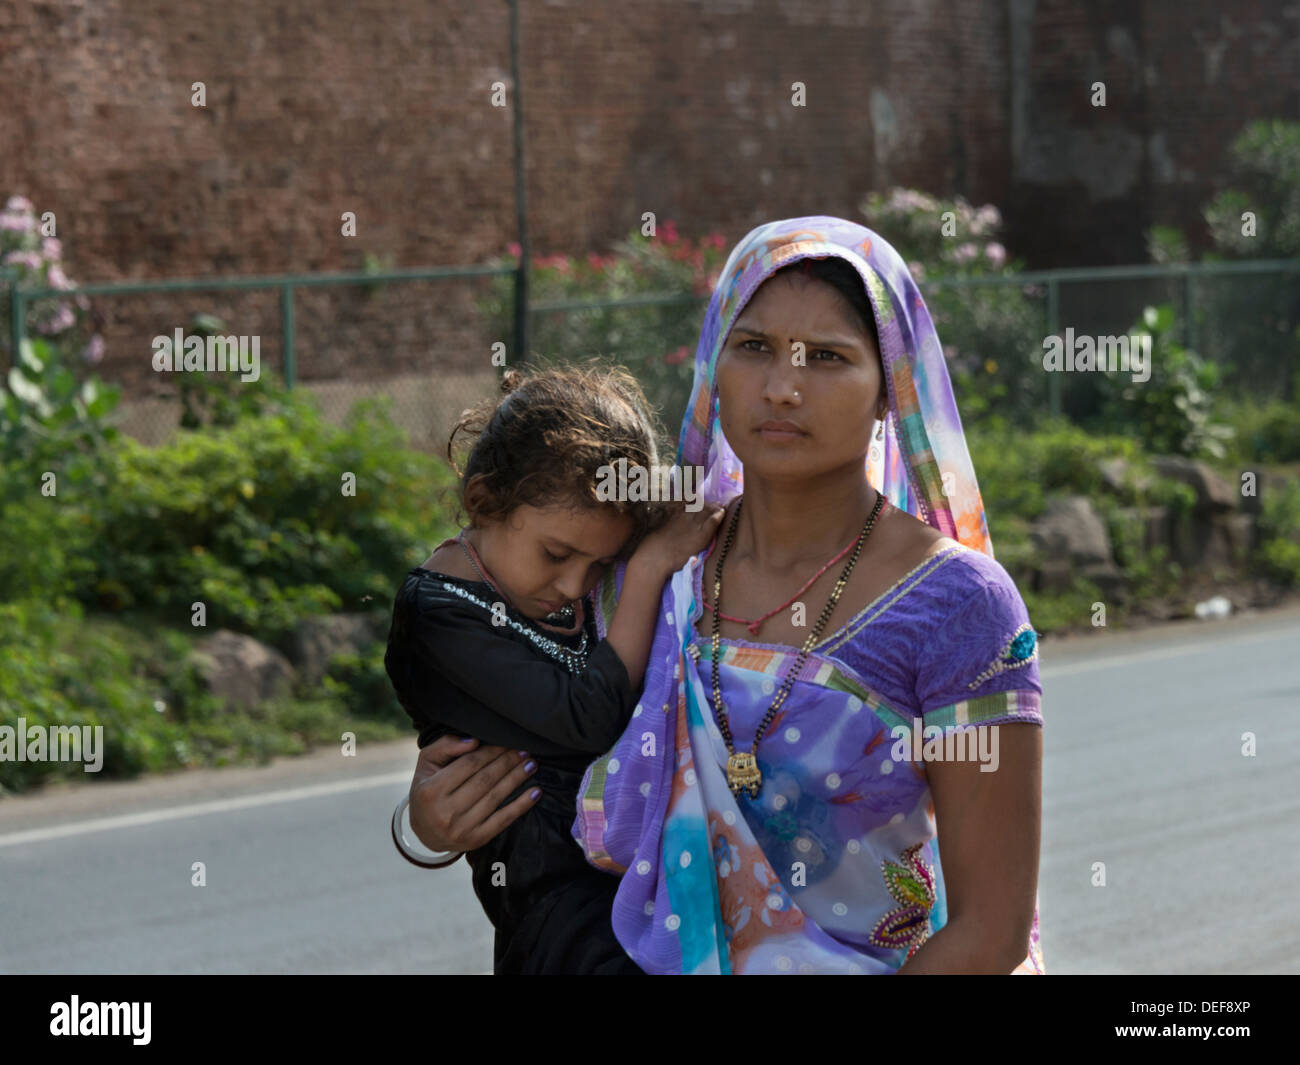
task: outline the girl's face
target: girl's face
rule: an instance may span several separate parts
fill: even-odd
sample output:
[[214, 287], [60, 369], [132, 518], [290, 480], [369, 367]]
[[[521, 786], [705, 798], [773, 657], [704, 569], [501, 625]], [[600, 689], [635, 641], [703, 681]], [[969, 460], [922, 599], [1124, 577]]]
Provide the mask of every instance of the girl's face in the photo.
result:
[[540, 508], [521, 503], [503, 520], [486, 525], [470, 534], [485, 566], [520, 613], [537, 620], [586, 595], [598, 582], [606, 567], [614, 561], [635, 529], [632, 516], [594, 507], [571, 508], [560, 506]]
[[[773, 480], [803, 480], [846, 467], [853, 467], [860, 477], [873, 427], [870, 416], [882, 417], [888, 404], [879, 351], [849, 303], [833, 286], [811, 277], [781, 275], [763, 283], [739, 315], [718, 357], [717, 383], [722, 431], [747, 472]], [[803, 365], [795, 364], [796, 342], [803, 343]]]

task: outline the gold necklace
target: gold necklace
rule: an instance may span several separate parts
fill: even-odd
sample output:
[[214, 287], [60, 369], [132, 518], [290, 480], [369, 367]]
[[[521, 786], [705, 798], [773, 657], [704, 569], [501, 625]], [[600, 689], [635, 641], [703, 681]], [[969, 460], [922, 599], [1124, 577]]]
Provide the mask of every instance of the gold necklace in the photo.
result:
[[723, 566], [734, 536], [743, 502], [743, 495], [738, 502], [718, 559], [714, 583], [714, 601], [712, 635], [712, 680], [715, 714], [728, 751], [727, 776], [729, 787], [738, 798], [743, 789], [753, 799], [757, 797], [763, 781], [756, 760], [756, 750], [762, 735], [784, 702], [810, 651], [814, 647], [841, 596], [860, 554], [862, 546], [873, 527], [884, 501], [884, 495], [878, 492], [876, 502], [857, 540], [851, 557], [837, 580], [826, 605], [800, 651], [794, 665], [787, 674], [772, 704], [757, 729], [751, 752], [736, 752], [720, 690], [719, 673], [720, 649], [720, 609]]

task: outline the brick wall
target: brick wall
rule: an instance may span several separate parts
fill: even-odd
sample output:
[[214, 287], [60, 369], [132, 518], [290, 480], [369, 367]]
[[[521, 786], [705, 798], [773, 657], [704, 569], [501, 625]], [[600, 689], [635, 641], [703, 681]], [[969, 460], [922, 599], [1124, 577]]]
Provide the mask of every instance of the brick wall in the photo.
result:
[[[1300, 3], [1199, 1], [1079, 4], [1055, 0], [694, 0], [617, 4], [520, 0], [529, 206], [535, 252], [600, 250], [653, 211], [688, 235], [720, 229], [732, 240], [761, 220], [807, 212], [854, 216], [866, 190], [898, 183], [1000, 204], [1007, 217], [1011, 247], [1039, 265], [1141, 260], [1141, 231], [1155, 220], [1195, 227], [1232, 137], [1251, 117], [1298, 117]], [[0, 194], [21, 193], [56, 214], [74, 278], [85, 281], [358, 269], [366, 252], [386, 256], [396, 267], [480, 262], [514, 239], [511, 110], [490, 106], [491, 84], [510, 80], [507, 4], [477, 0], [59, 0], [0, 0]], [[358, 289], [306, 299], [298, 312], [302, 377], [409, 372], [482, 363], [490, 341], [471, 309], [479, 285], [415, 286], [368, 297]], [[275, 297], [96, 301], [108, 317], [106, 375], [149, 387], [148, 337], [184, 325], [191, 309], [224, 312], [233, 331], [262, 333], [264, 358], [279, 350]], [[1108, 107], [1089, 106], [1090, 84], [1107, 82]], [[357, 213], [357, 237], [340, 235], [341, 212]], [[192, 82], [206, 82], [207, 108], [190, 106]], [[806, 84], [807, 107], [791, 107], [791, 82]]]

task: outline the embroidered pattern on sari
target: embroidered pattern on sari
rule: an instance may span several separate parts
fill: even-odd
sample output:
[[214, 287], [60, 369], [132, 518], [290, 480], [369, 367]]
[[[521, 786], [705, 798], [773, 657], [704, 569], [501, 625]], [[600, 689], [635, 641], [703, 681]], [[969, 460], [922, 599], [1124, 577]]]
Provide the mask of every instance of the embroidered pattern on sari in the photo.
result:
[[870, 939], [873, 944], [882, 947], [907, 950], [906, 958], [910, 959], [921, 945], [930, 937], [930, 913], [937, 902], [933, 869], [919, 856], [924, 843], [918, 843], [906, 849], [897, 863], [886, 860], [882, 862], [882, 874], [892, 897], [899, 903], [899, 907], [886, 914], [873, 928]]

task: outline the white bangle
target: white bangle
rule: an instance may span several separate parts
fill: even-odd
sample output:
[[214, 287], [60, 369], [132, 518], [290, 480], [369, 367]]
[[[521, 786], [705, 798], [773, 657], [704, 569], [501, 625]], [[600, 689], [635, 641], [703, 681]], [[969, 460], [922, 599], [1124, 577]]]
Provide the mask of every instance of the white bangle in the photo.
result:
[[399, 853], [409, 861], [418, 866], [425, 868], [442, 868], [452, 864], [461, 857], [464, 852], [432, 852], [422, 847], [416, 848], [406, 839], [406, 828], [409, 823], [409, 816], [404, 819], [403, 814], [409, 806], [409, 795], [402, 799], [395, 809], [392, 820], [392, 836]]

